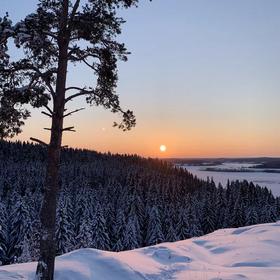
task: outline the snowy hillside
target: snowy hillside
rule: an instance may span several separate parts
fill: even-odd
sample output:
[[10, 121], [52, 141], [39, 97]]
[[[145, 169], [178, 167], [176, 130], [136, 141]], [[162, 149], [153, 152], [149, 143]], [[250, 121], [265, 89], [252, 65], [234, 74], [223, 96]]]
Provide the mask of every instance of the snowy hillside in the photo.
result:
[[[223, 229], [201, 237], [172, 243], [165, 243], [155, 246], [129, 251], [117, 253], [107, 252], [91, 249], [82, 249], [69, 253], [57, 258], [55, 280], [62, 280], [141, 280], [175, 279], [186, 280], [222, 280], [242, 280], [246, 279], [259, 280], [267, 279], [268, 280], [279, 279], [280, 271], [280, 222], [274, 223], [257, 225], [234, 229]], [[36, 263], [27, 263], [0, 267], [0, 280], [33, 279]]]

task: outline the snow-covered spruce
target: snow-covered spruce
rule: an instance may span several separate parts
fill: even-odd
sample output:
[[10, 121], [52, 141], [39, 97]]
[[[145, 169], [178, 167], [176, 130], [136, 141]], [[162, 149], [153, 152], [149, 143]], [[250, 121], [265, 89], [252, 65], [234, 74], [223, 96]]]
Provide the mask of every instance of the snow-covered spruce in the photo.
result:
[[[93, 248], [112, 251], [123, 251], [164, 242], [180, 240], [208, 233], [220, 228], [233, 227], [277, 221], [280, 215], [280, 199], [276, 198], [265, 188], [261, 188], [245, 181], [228, 183], [225, 189], [221, 186], [216, 187], [212, 181], [199, 180], [184, 170], [174, 168], [168, 163], [150, 159], [145, 159], [135, 156], [125, 156], [98, 153], [84, 150], [63, 149], [60, 182], [61, 188], [58, 202], [56, 235], [58, 255], [80, 248]], [[23, 143], [0, 142], [0, 261], [4, 264], [37, 260], [40, 228], [39, 217], [45, 169], [46, 150], [42, 146]]]

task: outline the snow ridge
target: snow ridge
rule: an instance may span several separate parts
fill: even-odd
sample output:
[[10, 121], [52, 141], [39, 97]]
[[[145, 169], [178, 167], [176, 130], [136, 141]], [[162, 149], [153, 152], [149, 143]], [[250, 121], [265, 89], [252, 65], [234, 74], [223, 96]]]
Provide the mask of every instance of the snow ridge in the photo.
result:
[[[263, 224], [231, 229], [222, 229], [201, 237], [170, 243], [163, 243], [158, 245], [119, 253], [103, 251], [92, 249], [80, 249], [56, 258], [55, 280], [124, 280], [189, 280], [244, 280], [248, 279], [257, 280], [269, 279], [270, 280], [279, 279], [280, 271], [280, 221], [275, 223]], [[36, 263], [27, 263], [0, 267], [0, 280], [20, 279], [29, 280], [34, 279]]]

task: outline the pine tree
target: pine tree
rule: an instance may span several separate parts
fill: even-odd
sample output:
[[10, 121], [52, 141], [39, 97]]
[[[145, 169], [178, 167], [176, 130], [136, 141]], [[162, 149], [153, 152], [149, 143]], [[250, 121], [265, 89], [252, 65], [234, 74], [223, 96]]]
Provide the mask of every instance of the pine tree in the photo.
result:
[[[35, 108], [45, 108], [44, 115], [50, 117], [52, 122], [50, 130], [51, 132], [49, 145], [35, 138], [31, 139], [46, 146], [48, 150], [47, 170], [46, 174], [43, 203], [40, 216], [42, 225], [41, 248], [41, 255], [36, 273], [38, 279], [53, 279], [55, 251], [55, 232], [56, 202], [59, 189], [59, 169], [63, 131], [73, 131], [73, 127], [64, 127], [63, 123], [65, 118], [81, 110], [80, 108], [66, 112], [66, 106], [77, 97], [85, 97], [87, 102], [93, 105], [101, 105], [115, 113], [122, 113], [123, 121], [119, 124], [114, 124], [124, 131], [135, 126], [135, 118], [132, 111], [124, 111], [120, 106], [118, 95], [114, 94], [118, 78], [117, 73], [117, 59], [125, 60], [128, 53], [124, 45], [116, 41], [115, 36], [121, 33], [121, 26], [124, 21], [115, 13], [119, 7], [128, 8], [137, 4], [138, 0], [98, 0], [94, 1], [88, 0], [82, 5], [80, 0], [40, 0], [36, 11], [13, 26], [7, 17], [1, 18], [0, 25], [0, 126], [1, 138], [14, 136], [20, 132], [25, 119], [29, 117], [30, 113], [28, 109], [23, 109], [25, 105], [30, 105]], [[72, 86], [66, 87], [68, 68], [70, 64], [82, 63], [91, 70], [96, 77], [96, 84], [85, 87]], [[8, 53], [8, 39], [13, 39], [16, 46], [21, 49], [22, 57], [16, 61], [10, 61]]]

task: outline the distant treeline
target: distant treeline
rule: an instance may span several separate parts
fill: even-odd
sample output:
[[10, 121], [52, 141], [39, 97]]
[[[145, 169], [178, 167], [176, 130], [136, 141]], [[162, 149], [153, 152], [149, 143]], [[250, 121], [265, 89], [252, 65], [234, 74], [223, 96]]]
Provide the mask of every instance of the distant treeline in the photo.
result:
[[[103, 154], [91, 151], [74, 149], [65, 149], [62, 153], [60, 192], [58, 203], [56, 236], [58, 241], [57, 255], [79, 248], [86, 247], [116, 251], [127, 250], [168, 241], [180, 240], [209, 233], [219, 228], [244, 226], [258, 223], [275, 222], [280, 216], [280, 199], [274, 197], [267, 188], [262, 188], [246, 181], [229, 182], [224, 188], [210, 180], [204, 181], [195, 177], [187, 171], [174, 166], [170, 163], [154, 159], [145, 159], [138, 156]], [[46, 149], [42, 146], [23, 143], [12, 143], [0, 141], [0, 261], [4, 264], [37, 260], [38, 254], [40, 224], [38, 220], [44, 184], [46, 157]]]
[[258, 168], [262, 169], [266, 168], [273, 169], [280, 169], [280, 158], [266, 157], [259, 157], [257, 158], [192, 158], [172, 158], [166, 159], [166, 161], [178, 164], [178, 165], [182, 165], [187, 164], [185, 165], [202, 166], [200, 165], [209, 166], [213, 166], [220, 165], [224, 163], [252, 163], [256, 165], [248, 167], [249, 168]]
[[256, 167], [254, 167], [254, 169], [249, 167], [243, 168], [229, 169], [231, 168], [220, 168], [212, 167], [208, 167], [204, 169], [204, 171], [217, 172], [235, 172], [250, 173], [255, 172], [272, 173], [280, 173], [280, 169], [260, 169]]

